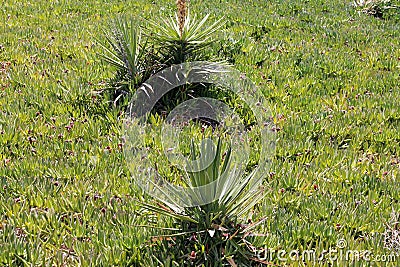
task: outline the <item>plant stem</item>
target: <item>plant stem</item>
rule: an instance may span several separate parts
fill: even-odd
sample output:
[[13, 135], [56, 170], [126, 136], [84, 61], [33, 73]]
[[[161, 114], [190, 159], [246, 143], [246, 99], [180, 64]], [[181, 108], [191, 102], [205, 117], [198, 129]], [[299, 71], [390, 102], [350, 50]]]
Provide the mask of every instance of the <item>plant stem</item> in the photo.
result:
[[179, 27], [180, 35], [181, 39], [183, 35], [183, 31], [186, 18], [187, 13], [187, 9], [186, 0], [177, 0], [178, 15]]

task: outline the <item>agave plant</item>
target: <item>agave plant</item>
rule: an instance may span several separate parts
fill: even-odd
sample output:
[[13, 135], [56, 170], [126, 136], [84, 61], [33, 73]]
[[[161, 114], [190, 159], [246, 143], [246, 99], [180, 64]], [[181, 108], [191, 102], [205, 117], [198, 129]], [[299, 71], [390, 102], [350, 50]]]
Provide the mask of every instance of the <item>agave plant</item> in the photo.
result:
[[[229, 264], [233, 266], [259, 266], [252, 259], [254, 247], [247, 239], [255, 234], [251, 233], [260, 223], [240, 222], [263, 196], [263, 192], [260, 179], [255, 177], [255, 172], [245, 175], [241, 172], [232, 171], [231, 156], [231, 150], [230, 146], [223, 154], [221, 140], [219, 139], [211, 164], [200, 171], [188, 172], [187, 186], [194, 188], [214, 183], [214, 189], [201, 191], [193, 191], [193, 197], [198, 198], [206, 198], [212, 193], [215, 197], [211, 203], [188, 207], [180, 207], [170, 201], [159, 200], [156, 204], [142, 203], [143, 207], [149, 210], [169, 217], [174, 220], [178, 233], [157, 237], [165, 241], [155, 247], [162, 251], [154, 255], [167, 251], [177, 259], [180, 259], [179, 266], [225, 266]], [[196, 149], [192, 143], [191, 148], [191, 158], [196, 159]], [[205, 153], [212, 150], [206, 149], [201, 149]], [[201, 165], [201, 161], [196, 161]], [[208, 155], [204, 155], [206, 159]]]
[[104, 40], [97, 40], [104, 51], [101, 57], [108, 63], [116, 68], [116, 73], [113, 79], [110, 80], [106, 89], [112, 90], [112, 100], [116, 105], [121, 99], [121, 98], [129, 94], [146, 80], [157, 70], [157, 61], [148, 48], [147, 40], [143, 40], [140, 30], [136, 30], [133, 19], [129, 21], [125, 18], [118, 18], [113, 22], [110, 32], [104, 32]]

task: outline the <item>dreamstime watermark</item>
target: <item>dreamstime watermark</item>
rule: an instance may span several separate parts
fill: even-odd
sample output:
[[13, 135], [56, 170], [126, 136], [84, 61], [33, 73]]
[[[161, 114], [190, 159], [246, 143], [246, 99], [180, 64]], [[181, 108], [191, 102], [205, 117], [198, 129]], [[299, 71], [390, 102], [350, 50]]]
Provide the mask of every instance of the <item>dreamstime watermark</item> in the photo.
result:
[[353, 250], [348, 248], [347, 240], [343, 239], [338, 239], [336, 246], [324, 250], [318, 251], [314, 249], [306, 250], [290, 250], [290, 251], [282, 249], [278, 250], [266, 248], [258, 249], [255, 253], [255, 260], [272, 262], [275, 260], [282, 262], [292, 261], [299, 262], [297, 261], [319, 263], [326, 262], [332, 263], [341, 262], [377, 262], [388, 263], [400, 260], [400, 254], [393, 252], [386, 254], [376, 254], [371, 250]]
[[[208, 62], [190, 62], [169, 67], [152, 76], [137, 90], [130, 103], [124, 127], [125, 147], [124, 153], [130, 171], [137, 185], [154, 197], [177, 207], [187, 207], [208, 204], [218, 199], [225, 190], [223, 180], [230, 175], [238, 177], [245, 172], [251, 150], [252, 137], [248, 135], [248, 130], [238, 113], [220, 100], [204, 97], [192, 98], [181, 103], [172, 110], [163, 122], [161, 131], [155, 137], [154, 126], [148, 123], [149, 115], [160, 99], [175, 88], [196, 84], [204, 84], [232, 92], [246, 104], [255, 118], [258, 133], [259, 157], [256, 168], [253, 173], [251, 185], [255, 188], [262, 183], [263, 175], [268, 171], [270, 159], [274, 152], [275, 146], [271, 117], [269, 106], [261, 91], [248, 78], [238, 71], [227, 65]], [[232, 150], [228, 169], [218, 177], [213, 177], [212, 181], [204, 185], [179, 186], [166, 180], [159, 172], [152, 159], [152, 155], [161, 154], [156, 146], [149, 145], [149, 142], [162, 142], [162, 153], [167, 160], [168, 164], [178, 168], [186, 173], [200, 172], [208, 168], [216, 157], [215, 138], [204, 138], [199, 146], [200, 150], [199, 158], [193, 160], [184, 155], [180, 150], [182, 140], [190, 140], [193, 136], [183, 130], [192, 120], [205, 118], [217, 122], [219, 127], [224, 129], [223, 142], [229, 142]], [[181, 136], [186, 134], [186, 139]]]

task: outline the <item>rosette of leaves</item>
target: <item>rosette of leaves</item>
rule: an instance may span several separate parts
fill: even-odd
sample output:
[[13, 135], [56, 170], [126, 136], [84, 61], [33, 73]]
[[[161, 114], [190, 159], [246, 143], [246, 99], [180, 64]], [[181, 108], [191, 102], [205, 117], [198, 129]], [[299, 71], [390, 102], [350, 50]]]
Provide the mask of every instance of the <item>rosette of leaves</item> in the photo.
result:
[[169, 65], [178, 64], [190, 61], [209, 60], [213, 57], [207, 53], [206, 48], [210, 46], [214, 40], [212, 35], [215, 33], [224, 25], [224, 21], [222, 18], [207, 26], [206, 24], [210, 15], [208, 14], [201, 19], [199, 19], [188, 12], [184, 20], [177, 15], [168, 19], [162, 20], [162, 23], [156, 22], [150, 22], [152, 34], [151, 36], [158, 52], [164, 64]]
[[[150, 36], [160, 62], [166, 67], [176, 64], [180, 64], [185, 62], [202, 61], [218, 61], [211, 49], [211, 44], [215, 42], [214, 35], [225, 24], [222, 18], [207, 26], [209, 14], [200, 19], [191, 15], [187, 9], [187, 5], [182, 3], [183, 1], [178, 1], [178, 10], [175, 16], [168, 19], [162, 19], [162, 22], [157, 21], [152, 21], [148, 30], [151, 34]], [[162, 98], [155, 109], [167, 112], [180, 103], [192, 97], [205, 96], [210, 93], [213, 89], [210, 85], [199, 84], [193, 85], [185, 85], [170, 91], [167, 95]]]
[[121, 103], [124, 97], [132, 93], [146, 80], [160, 68], [157, 60], [147, 41], [142, 36], [141, 31], [136, 29], [133, 19], [128, 20], [124, 16], [113, 21], [110, 31], [104, 31], [103, 40], [97, 40], [104, 52], [101, 55], [102, 59], [116, 69], [114, 77], [108, 81], [108, 87], [103, 90], [110, 91], [110, 98], [114, 105]]
[[[164, 229], [168, 232], [154, 238], [152, 259], [159, 266], [260, 266], [261, 261], [254, 258], [256, 248], [251, 241], [258, 235], [252, 232], [262, 223], [263, 219], [255, 223], [250, 221], [241, 222], [242, 218], [251, 211], [255, 204], [261, 200], [264, 194], [260, 183], [255, 182], [255, 172], [245, 175], [234, 171], [229, 172], [231, 157], [231, 151], [230, 146], [223, 154], [221, 140], [218, 140], [215, 156], [211, 164], [206, 168], [198, 172], [188, 173], [188, 186], [200, 186], [214, 181], [226, 173], [230, 173], [219, 181], [215, 201], [208, 204], [191, 207], [179, 207], [176, 203], [160, 200], [154, 204], [141, 202], [142, 206], [148, 210], [172, 218], [175, 228]], [[192, 143], [191, 154], [192, 159], [196, 158], [196, 152]]]

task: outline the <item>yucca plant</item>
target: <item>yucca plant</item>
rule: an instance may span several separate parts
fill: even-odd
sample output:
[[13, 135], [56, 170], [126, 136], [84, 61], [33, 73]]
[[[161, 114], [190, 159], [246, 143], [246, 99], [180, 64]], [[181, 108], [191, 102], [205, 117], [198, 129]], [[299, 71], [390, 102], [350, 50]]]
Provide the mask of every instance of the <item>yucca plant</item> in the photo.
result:
[[156, 58], [148, 47], [148, 42], [142, 38], [141, 31], [136, 29], [133, 19], [129, 20], [124, 17], [122, 17], [115, 20], [112, 24], [110, 32], [104, 32], [104, 40], [97, 40], [104, 52], [100, 55], [105, 61], [116, 68], [116, 74], [108, 83], [108, 87], [104, 90], [111, 90], [111, 99], [115, 105], [120, 102], [121, 98], [130, 94], [140, 85], [152, 75], [158, 68], [158, 63]]
[[[108, 87], [102, 91], [112, 91], [109, 95], [114, 105], [121, 103], [121, 100], [132, 93], [152, 75], [166, 67], [185, 62], [194, 61], [203, 61], [212, 59], [211, 53], [207, 53], [206, 49], [213, 41], [212, 37], [215, 32], [222, 27], [224, 21], [221, 19], [206, 27], [209, 14], [199, 21], [196, 17], [190, 17], [186, 0], [179, 0], [177, 3], [177, 12], [174, 18], [163, 20], [161, 24], [157, 21], [150, 22], [150, 26], [146, 30], [145, 38], [142, 36], [141, 31], [136, 29], [133, 19], [119, 18], [113, 22], [110, 32], [104, 31], [104, 40], [97, 40], [104, 51], [101, 57], [108, 63], [116, 68], [116, 74], [108, 83]], [[174, 106], [188, 98], [188, 93], [193, 92], [192, 96], [196, 96], [196, 93], [205, 89], [203, 85], [187, 85], [175, 89], [168, 93], [158, 104], [155, 109], [156, 112], [163, 111], [168, 111]]]
[[[263, 196], [263, 190], [261, 186], [261, 178], [255, 176], [255, 172], [245, 175], [236, 169], [232, 162], [231, 150], [230, 146], [223, 154], [220, 138], [214, 152], [210, 147], [210, 142], [203, 147], [201, 153], [211, 153], [212, 160], [209, 166], [199, 171], [188, 171], [187, 187], [194, 188], [190, 195], [194, 202], [203, 203], [207, 199], [213, 199], [211, 203], [197, 205], [189, 207], [181, 206], [175, 202], [171, 202], [171, 198], [164, 201], [160, 198], [156, 204], [142, 203], [143, 207], [151, 211], [164, 215], [173, 219], [178, 232], [170, 235], [166, 234], [155, 240], [163, 240], [154, 248], [162, 251], [154, 255], [158, 255], [167, 252], [179, 261], [180, 266], [258, 266], [256, 262], [252, 260], [255, 248], [248, 239], [255, 235], [251, 232], [261, 223], [252, 223], [243, 219]], [[191, 148], [192, 161], [196, 159], [197, 151], [192, 143]], [[203, 164], [202, 160], [196, 161], [195, 166], [190, 166], [189, 170], [197, 169]], [[206, 190], [195, 189], [210, 184], [214, 184]], [[211, 155], [199, 155], [205, 159]]]
[[[223, 17], [210, 25], [207, 25], [209, 14], [200, 19], [190, 14], [186, 0], [177, 0], [177, 11], [174, 17], [167, 19], [163, 19], [161, 23], [158, 21], [152, 21], [148, 30], [151, 39], [160, 61], [166, 67], [176, 64], [180, 64], [185, 62], [202, 61], [217, 61], [210, 49], [208, 49], [215, 40], [214, 35], [224, 24]], [[157, 111], [170, 111], [176, 105], [186, 100], [191, 97], [204, 96], [204, 92], [210, 92], [210, 85], [197, 85], [185, 85], [170, 91], [168, 94], [161, 99], [156, 107]]]
[[196, 18], [196, 16], [191, 16], [188, 9], [187, 1], [183, 0], [177, 0], [177, 12], [175, 16], [168, 19], [164, 19], [161, 24], [157, 21], [150, 22], [151, 28], [150, 30], [152, 34], [151, 37], [165, 65], [172, 65], [190, 61], [209, 60], [211, 59], [204, 51], [213, 41], [213, 34], [219, 30], [224, 24], [224, 20], [221, 18], [209, 26], [205, 25], [210, 15], [208, 14], [201, 20]]

